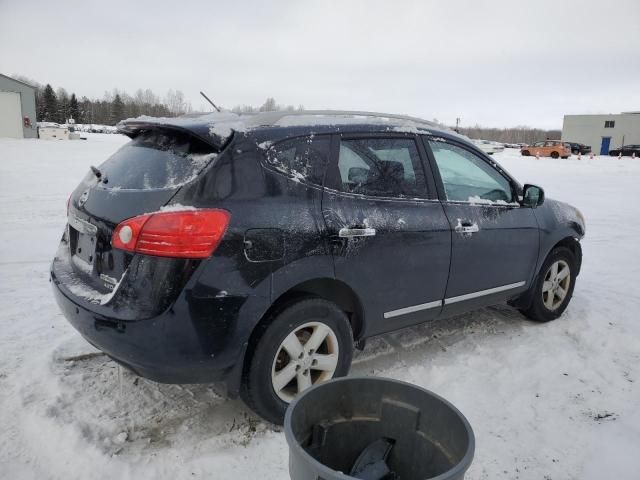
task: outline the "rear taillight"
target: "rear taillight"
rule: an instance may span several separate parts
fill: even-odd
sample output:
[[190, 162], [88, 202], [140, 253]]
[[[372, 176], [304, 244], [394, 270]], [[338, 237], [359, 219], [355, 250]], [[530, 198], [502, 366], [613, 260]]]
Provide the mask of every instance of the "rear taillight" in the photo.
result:
[[228, 211], [213, 209], [199, 209], [197, 210], [169, 211], [142, 215], [125, 220], [117, 226], [112, 235], [112, 246], [119, 249], [149, 255], [184, 258], [205, 258], [211, 255], [219, 244], [229, 223], [230, 215]]

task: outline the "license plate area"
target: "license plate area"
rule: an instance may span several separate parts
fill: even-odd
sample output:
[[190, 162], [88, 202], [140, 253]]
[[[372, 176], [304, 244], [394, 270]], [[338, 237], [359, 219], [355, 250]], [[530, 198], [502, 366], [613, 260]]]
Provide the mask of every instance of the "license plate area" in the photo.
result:
[[85, 271], [92, 271], [95, 259], [97, 236], [97, 227], [85, 221], [81, 220], [76, 217], [69, 216], [69, 241], [70, 253], [75, 263]]

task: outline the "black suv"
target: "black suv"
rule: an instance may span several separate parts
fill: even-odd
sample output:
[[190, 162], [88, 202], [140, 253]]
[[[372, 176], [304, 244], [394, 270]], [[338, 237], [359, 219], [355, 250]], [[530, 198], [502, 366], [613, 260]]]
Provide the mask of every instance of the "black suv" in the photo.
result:
[[640, 157], [640, 145], [625, 145], [620, 148], [610, 150], [609, 153], [610, 156], [620, 156], [618, 155], [627, 156], [633, 156]]
[[522, 185], [464, 137], [420, 119], [361, 112], [278, 112], [244, 116], [216, 114], [168, 119], [143, 118], [122, 122], [118, 129], [133, 139], [97, 168], [93, 166], [69, 199], [68, 224], [50, 269], [56, 300], [68, 320], [89, 342], [126, 367], [151, 380], [170, 383], [221, 383], [230, 397], [240, 395], [260, 416], [281, 423], [287, 403], [299, 392], [316, 383], [348, 373], [354, 345], [362, 346], [367, 338], [404, 327], [506, 301], [537, 322], [558, 318], [569, 303], [581, 265], [580, 239], [584, 234], [585, 222], [577, 208], [545, 198], [541, 187]]
[[586, 145], [581, 143], [573, 142], [564, 142], [566, 143], [570, 146], [571, 152], [575, 155], [582, 154], [582, 155], [591, 153], [591, 146]]

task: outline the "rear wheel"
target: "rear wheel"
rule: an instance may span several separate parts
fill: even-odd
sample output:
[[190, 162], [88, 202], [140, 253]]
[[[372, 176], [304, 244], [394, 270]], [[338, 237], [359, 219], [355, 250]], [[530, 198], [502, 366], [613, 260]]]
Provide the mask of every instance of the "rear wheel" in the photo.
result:
[[273, 423], [282, 424], [287, 406], [296, 395], [315, 384], [337, 377], [346, 375], [350, 368], [353, 351], [353, 342], [352, 331], [346, 314], [334, 304], [323, 299], [307, 298], [296, 302], [277, 313], [270, 322], [260, 327], [259, 338], [252, 346], [243, 381], [242, 398], [260, 416]]
[[560, 156], [558, 152], [554, 151], [555, 152], [551, 152], [550, 157], [556, 159], [560, 157], [558, 156]]
[[521, 153], [522, 156], [530, 156], [530, 152], [527, 150], [523, 150]]
[[556, 319], [562, 314], [567, 307], [572, 296], [576, 278], [577, 270], [575, 258], [572, 252], [564, 247], [558, 247], [549, 254], [542, 267], [535, 283], [532, 287], [532, 301], [529, 308], [521, 311], [525, 316], [535, 321], [544, 322]]

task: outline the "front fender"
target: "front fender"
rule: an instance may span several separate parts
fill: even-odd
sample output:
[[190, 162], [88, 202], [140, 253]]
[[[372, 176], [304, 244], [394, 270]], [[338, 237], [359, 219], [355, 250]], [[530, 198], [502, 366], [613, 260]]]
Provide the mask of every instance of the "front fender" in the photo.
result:
[[571, 246], [576, 248], [576, 252], [580, 258], [578, 259], [581, 264], [581, 249], [579, 242], [585, 234], [585, 224], [579, 211], [574, 207], [568, 204], [551, 199], [547, 199], [544, 204], [534, 210], [538, 222], [540, 234], [540, 245], [538, 261], [537, 265], [539, 270], [542, 264], [553, 248], [562, 242], [566, 242]]
[[[537, 207], [534, 211], [539, 227], [540, 242], [535, 272], [531, 285], [536, 285], [540, 271], [545, 260], [552, 250], [558, 246], [566, 246], [572, 250], [575, 255], [579, 274], [581, 268], [582, 260], [582, 250], [580, 242], [585, 233], [585, 225], [584, 221], [576, 208], [568, 204], [551, 199], [546, 199], [543, 205]], [[528, 308], [531, 302], [533, 289], [531, 288], [510, 303], [517, 308]]]

